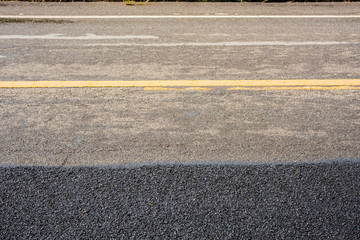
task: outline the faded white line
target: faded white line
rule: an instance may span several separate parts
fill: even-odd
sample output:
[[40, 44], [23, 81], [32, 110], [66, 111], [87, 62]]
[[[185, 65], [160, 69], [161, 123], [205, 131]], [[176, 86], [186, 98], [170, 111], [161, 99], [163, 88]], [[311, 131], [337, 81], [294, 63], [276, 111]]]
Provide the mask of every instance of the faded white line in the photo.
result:
[[358, 15], [118, 15], [98, 16], [94, 15], [88, 16], [60, 16], [42, 15], [44, 16], [38, 15], [19, 16], [13, 15], [0, 15], [0, 20], [5, 18], [10, 19], [175, 19], [194, 18], [198, 19], [202, 18], [206, 19], [211, 18], [236, 18], [243, 19], [248, 18], [246, 19], [267, 18], [360, 18], [360, 14]]
[[84, 36], [66, 36], [63, 34], [59, 34], [37, 35], [0, 35], [0, 39], [20, 39], [31, 40], [35, 39], [54, 40], [115, 40], [136, 39], [158, 39], [158, 37], [149, 35], [133, 35], [111, 36], [104, 36], [92, 34], [89, 33]]
[[154, 47], [170, 47], [193, 46], [200, 46], [198, 47], [205, 46], [292, 46], [327, 45], [353, 45], [360, 44], [360, 42], [340, 42], [336, 41], [320, 42], [313, 41], [303, 42], [296, 42], [288, 41], [290, 42], [282, 41], [255, 41], [253, 42], [198, 42], [176, 43], [149, 43], [145, 44], [139, 43], [103, 43], [83, 44], [83, 46], [120, 46], [118, 47], [125, 46], [131, 46]]

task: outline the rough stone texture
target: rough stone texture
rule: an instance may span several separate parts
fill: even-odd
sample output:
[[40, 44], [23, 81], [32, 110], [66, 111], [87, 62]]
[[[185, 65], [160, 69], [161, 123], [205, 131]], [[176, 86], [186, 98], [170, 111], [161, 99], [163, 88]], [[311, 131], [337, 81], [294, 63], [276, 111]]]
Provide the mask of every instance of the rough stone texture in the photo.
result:
[[186, 239], [356, 239], [360, 232], [360, 196], [360, 162], [356, 161], [313, 164], [264, 165], [173, 165], [139, 166], [131, 168], [115, 167], [105, 167], [101, 168], [89, 167], [64, 168], [60, 167], [0, 167], [1, 185], [1, 239], [171, 239], [177, 238]]

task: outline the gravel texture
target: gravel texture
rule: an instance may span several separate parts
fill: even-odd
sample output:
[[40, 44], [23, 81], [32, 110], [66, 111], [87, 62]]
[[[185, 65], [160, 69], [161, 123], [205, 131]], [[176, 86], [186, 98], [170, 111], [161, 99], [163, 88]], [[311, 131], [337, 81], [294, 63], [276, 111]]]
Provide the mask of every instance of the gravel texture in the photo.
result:
[[234, 165], [219, 164], [215, 165], [200, 164], [194, 165], [156, 165], [125, 167], [9, 167], [4, 165], [0, 168], [1, 184], [1, 239], [191, 239], [357, 239], [360, 233], [360, 195], [360, 161], [309, 164]]

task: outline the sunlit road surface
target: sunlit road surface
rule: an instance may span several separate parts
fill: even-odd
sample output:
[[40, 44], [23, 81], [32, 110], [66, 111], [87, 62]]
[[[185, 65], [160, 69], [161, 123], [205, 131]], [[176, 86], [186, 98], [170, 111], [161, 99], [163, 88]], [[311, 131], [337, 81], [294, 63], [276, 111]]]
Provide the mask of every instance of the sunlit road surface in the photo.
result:
[[220, 6], [204, 4], [153, 4], [131, 8], [121, 4], [64, 4], [62, 9], [55, 4], [29, 4], [6, 3], [0, 10], [1, 131], [0, 146], [3, 153], [0, 157], [1, 163], [34, 165], [95, 165], [167, 162], [307, 162], [336, 159], [356, 159], [360, 158], [359, 107], [360, 67], [360, 23], [359, 4], [324, 4], [317, 7], [305, 5], [243, 5], [225, 4]]
[[149, 5], [128, 7], [121, 3], [28, 3], [0, 2], [0, 109], [1, 217], [4, 238], [127, 239], [183, 238], [188, 239], [307, 239], [317, 236], [332, 239], [354, 239], [359, 235], [360, 141], [360, 3], [292, 4], [249, 4], [153, 3]]

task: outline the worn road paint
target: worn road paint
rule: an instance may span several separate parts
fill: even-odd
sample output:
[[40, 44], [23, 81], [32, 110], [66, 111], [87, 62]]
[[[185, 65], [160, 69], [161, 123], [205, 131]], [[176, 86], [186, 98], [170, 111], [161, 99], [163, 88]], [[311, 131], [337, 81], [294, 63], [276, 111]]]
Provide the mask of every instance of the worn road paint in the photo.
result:
[[286, 19], [293, 18], [297, 19], [302, 18], [360, 18], [360, 14], [354, 14], [352, 15], [121, 15], [95, 16], [97, 15], [85, 16], [69, 16], [33, 15], [24, 16], [14, 15], [0, 15], [0, 19], [187, 19], [185, 18], [192, 19], [252, 19], [281, 19], [285, 18]]
[[355, 45], [360, 44], [360, 42], [356, 41], [349, 42], [331, 41], [323, 41], [325, 42], [317, 41], [305, 41], [301, 42], [287, 41], [255, 41], [251, 42], [191, 42], [169, 43], [103, 43], [85, 44], [81, 46], [91, 47], [102, 46], [113, 46], [117, 47], [126, 46], [130, 46], [153, 47], [173, 47], [192, 46], [196, 46], [200, 47], [205, 46], [227, 46], [231, 47], [242, 46], [303, 46], [326, 45]]
[[[325, 86], [301, 86], [299, 87], [239, 87], [227, 88], [227, 90], [239, 90], [258, 91], [262, 91], [281, 90], [356, 90], [360, 89], [360, 87], [348, 86], [335, 86], [331, 87]], [[211, 88], [196, 88], [198, 87], [190, 88], [179, 88], [159, 87], [145, 87], [144, 90], [151, 91], [171, 91], [192, 90], [196, 91], [203, 90], [211, 90]]]
[[299, 87], [261, 87], [263, 88], [255, 87], [239, 87], [227, 88], [227, 90], [248, 90], [255, 91], [274, 90], [356, 90], [360, 89], [360, 87], [352, 86], [331, 86], [333, 87], [325, 86], [301, 86]]
[[133, 81], [0, 81], [0, 88], [63, 88], [70, 87], [68, 88], [87, 87], [274, 87], [297, 86], [360, 86], [360, 79], [303, 79], [301, 80], [155, 80]]
[[107, 40], [120, 39], [118, 40], [127, 39], [157, 39], [160, 37], [149, 35], [132, 35], [110, 36], [102, 36], [89, 33], [84, 36], [64, 36], [64, 34], [58, 34], [36, 35], [0, 35], [0, 39], [17, 39], [32, 40], [36, 39], [53, 40]]
[[196, 91], [203, 91], [212, 90], [209, 88], [196, 87], [182, 88], [176, 88], [160, 87], [145, 87], [144, 90], [151, 91], [193, 91], [191, 90]]

